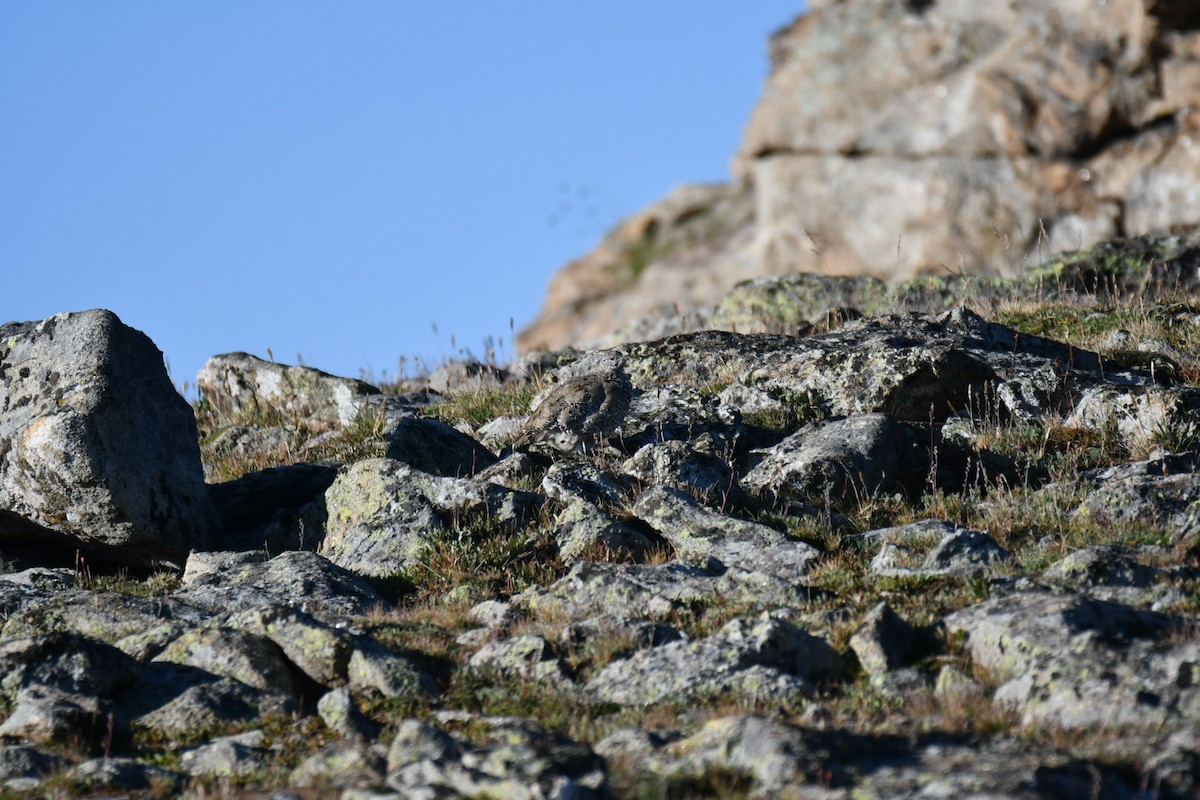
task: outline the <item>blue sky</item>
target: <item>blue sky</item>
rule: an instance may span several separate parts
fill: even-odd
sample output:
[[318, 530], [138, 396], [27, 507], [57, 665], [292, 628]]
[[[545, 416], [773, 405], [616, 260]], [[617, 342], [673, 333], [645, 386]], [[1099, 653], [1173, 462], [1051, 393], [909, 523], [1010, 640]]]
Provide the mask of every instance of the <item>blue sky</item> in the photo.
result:
[[149, 335], [166, 354], [175, 384], [189, 383], [209, 355], [240, 350], [349, 376], [395, 374], [401, 357], [434, 361], [467, 348], [480, 356], [486, 337], [503, 342], [500, 355], [511, 355], [510, 319], [518, 329], [537, 313], [554, 270], [592, 247], [610, 226], [684, 182], [723, 180], [767, 71], [767, 35], [803, 11], [802, 0], [564, 3], [511, 0], [505, 3], [311, 2], [304, 0], [182, 0], [171, 2], [4, 0], [0, 16], [0, 322], [40, 319], [61, 311], [106, 307]]

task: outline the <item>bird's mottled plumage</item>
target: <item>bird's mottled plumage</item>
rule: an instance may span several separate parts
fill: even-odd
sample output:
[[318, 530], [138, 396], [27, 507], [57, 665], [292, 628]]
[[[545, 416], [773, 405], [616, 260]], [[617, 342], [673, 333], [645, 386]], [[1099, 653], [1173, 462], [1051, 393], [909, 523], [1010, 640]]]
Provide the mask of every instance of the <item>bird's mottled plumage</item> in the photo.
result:
[[605, 371], [572, 379], [554, 388], [544, 399], [525, 424], [523, 432], [513, 444], [514, 449], [540, 442], [548, 442], [560, 450], [586, 449], [614, 432], [625, 419], [630, 407], [633, 391], [629, 378], [618, 364], [612, 364]]

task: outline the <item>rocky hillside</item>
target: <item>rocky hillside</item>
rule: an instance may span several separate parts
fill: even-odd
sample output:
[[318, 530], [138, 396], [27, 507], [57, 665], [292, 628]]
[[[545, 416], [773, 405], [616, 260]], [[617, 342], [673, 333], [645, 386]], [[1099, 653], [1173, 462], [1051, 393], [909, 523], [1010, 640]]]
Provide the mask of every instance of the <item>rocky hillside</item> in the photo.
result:
[[717, 304], [740, 281], [800, 272], [871, 276], [893, 281], [924, 274], [1015, 275], [1059, 251], [1085, 248], [1114, 237], [1188, 232], [1200, 223], [1200, 6], [1190, 0], [1018, 0], [1001, 4], [962, 0], [825, 0], [772, 37], [770, 74], [734, 161], [730, 184], [679, 187], [664, 200], [620, 223], [595, 250], [562, 269], [552, 280], [544, 308], [519, 339], [522, 351], [637, 340], [665, 314], [685, 314]]
[[[1114, 243], [1058, 261], [1051, 272], [1023, 281], [918, 281], [889, 288], [876, 280], [798, 276], [744, 286], [718, 307], [765, 332], [698, 331], [596, 351], [544, 354], [513, 366], [454, 363], [408, 386], [380, 387], [233, 353], [212, 358], [201, 373], [196, 420], [170, 386], [157, 348], [107, 311], [89, 311], [0, 327], [0, 796], [316, 798], [854, 797], [1189, 798], [1200, 792], [1200, 359], [1197, 242], [1173, 238]], [[634, 386], [620, 426], [582, 452], [539, 443], [514, 450], [530, 413], [570, 380], [617, 363]]]

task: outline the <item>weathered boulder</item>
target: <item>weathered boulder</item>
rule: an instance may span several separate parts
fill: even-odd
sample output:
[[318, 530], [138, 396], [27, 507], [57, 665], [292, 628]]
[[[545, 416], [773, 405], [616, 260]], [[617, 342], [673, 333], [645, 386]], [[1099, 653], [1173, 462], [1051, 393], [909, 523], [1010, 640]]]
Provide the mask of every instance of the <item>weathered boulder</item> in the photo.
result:
[[293, 366], [267, 361], [245, 353], [231, 353], [211, 357], [197, 375], [201, 406], [215, 427], [241, 422], [289, 421], [302, 420], [313, 428], [335, 428], [347, 425], [357, 417], [369, 396], [379, 394], [378, 389], [362, 381], [334, 376], [306, 366]]
[[0, 539], [24, 548], [93, 552], [118, 562], [146, 563], [158, 560], [182, 562], [189, 550], [206, 547], [219, 525], [203, 484], [194, 414], [172, 384], [164, 366], [162, 354], [144, 334], [124, 325], [113, 312], [97, 310], [59, 315], [40, 321], [0, 325]]

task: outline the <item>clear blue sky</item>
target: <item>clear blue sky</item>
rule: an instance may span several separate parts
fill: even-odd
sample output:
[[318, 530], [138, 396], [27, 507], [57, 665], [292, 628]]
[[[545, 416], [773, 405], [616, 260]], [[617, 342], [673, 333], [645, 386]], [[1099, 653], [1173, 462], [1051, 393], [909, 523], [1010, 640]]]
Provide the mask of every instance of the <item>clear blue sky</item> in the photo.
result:
[[504, 340], [502, 354], [511, 354], [509, 319], [519, 328], [537, 313], [554, 270], [592, 247], [608, 227], [684, 182], [723, 180], [768, 68], [766, 36], [804, 10], [802, 0], [732, 0], [460, 3], [276, 0], [103, 1], [3, 0], [0, 11], [0, 322], [40, 319], [61, 311], [106, 307], [149, 335], [166, 354], [175, 383], [190, 382], [208, 356], [237, 349], [347, 375], [395, 373], [400, 356], [434, 361], [464, 348], [481, 355], [486, 336]]

